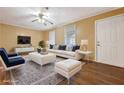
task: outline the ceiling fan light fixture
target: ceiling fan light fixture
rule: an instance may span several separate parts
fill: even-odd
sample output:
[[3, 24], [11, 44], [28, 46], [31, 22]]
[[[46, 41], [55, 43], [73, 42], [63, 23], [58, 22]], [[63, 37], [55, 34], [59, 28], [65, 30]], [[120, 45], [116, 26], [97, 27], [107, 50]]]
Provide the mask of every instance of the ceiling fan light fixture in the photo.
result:
[[42, 14], [46, 16], [42, 16], [44, 17], [48, 18], [46, 17], [50, 18], [50, 13], [46, 12]]
[[46, 20], [42, 19], [42, 23], [45, 23], [45, 21]]
[[[45, 25], [46, 26], [48, 24], [54, 25], [52, 24], [54, 23], [49, 20], [51, 14], [45, 11], [40, 11], [40, 12], [36, 14], [36, 19], [35, 19], [31, 22], [35, 22], [36, 21]], [[43, 8], [47, 10], [49, 9], [47, 8]]]
[[36, 15], [34, 16], [39, 17], [40, 11], [37, 12], [33, 14]]

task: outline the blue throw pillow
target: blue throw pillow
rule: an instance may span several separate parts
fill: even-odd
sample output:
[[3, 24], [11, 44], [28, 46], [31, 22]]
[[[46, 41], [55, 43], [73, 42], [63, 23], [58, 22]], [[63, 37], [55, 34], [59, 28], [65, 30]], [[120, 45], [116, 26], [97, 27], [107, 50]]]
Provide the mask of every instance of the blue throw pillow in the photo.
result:
[[80, 47], [79, 45], [74, 45], [72, 49], [72, 51], [75, 51], [81, 48]]
[[59, 48], [57, 49], [62, 50], [66, 50], [66, 45], [59, 45]]
[[50, 49], [53, 49], [53, 46], [55, 45], [51, 45], [50, 43]]

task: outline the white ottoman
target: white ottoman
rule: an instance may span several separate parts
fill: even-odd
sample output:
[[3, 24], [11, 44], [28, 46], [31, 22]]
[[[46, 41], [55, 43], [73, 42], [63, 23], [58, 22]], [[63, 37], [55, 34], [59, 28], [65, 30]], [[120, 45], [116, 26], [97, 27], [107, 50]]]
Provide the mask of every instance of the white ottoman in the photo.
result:
[[53, 62], [57, 61], [56, 60], [56, 55], [52, 53], [49, 53], [44, 55], [37, 52], [31, 52], [33, 53], [29, 53], [29, 57], [31, 61], [32, 59], [32, 61], [37, 63], [41, 65], [47, 64]]
[[55, 72], [56, 72], [60, 74], [68, 79], [68, 83], [69, 83], [69, 79], [74, 75], [81, 70], [82, 67], [82, 63], [79, 61], [72, 59], [66, 59], [68, 60], [61, 61], [55, 64]]

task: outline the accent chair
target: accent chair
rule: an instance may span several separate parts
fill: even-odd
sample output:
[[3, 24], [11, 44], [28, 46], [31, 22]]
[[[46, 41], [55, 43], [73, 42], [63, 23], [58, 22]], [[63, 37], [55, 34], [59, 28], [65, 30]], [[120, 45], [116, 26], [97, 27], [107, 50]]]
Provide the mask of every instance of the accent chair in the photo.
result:
[[5, 70], [9, 70], [14, 69], [19, 67], [25, 63], [25, 61], [22, 57], [17, 54], [7, 54], [6, 50], [4, 48], [0, 48], [0, 59], [5, 69]]

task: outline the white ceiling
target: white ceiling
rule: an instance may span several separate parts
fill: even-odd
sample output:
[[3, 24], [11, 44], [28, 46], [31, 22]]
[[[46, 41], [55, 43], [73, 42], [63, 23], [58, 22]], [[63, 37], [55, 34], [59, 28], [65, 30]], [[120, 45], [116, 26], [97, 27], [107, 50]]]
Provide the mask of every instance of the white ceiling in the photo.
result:
[[34, 17], [33, 15], [38, 13], [41, 9], [42, 8], [34, 7], [1, 7], [0, 10], [0, 22], [2, 23], [18, 26], [22, 27], [27, 28], [38, 30], [45, 30], [58, 26], [70, 23], [87, 17], [96, 15], [102, 13], [115, 9], [117, 8], [111, 7], [53, 7], [49, 8], [49, 10], [45, 12], [48, 14], [49, 14], [49, 20], [53, 22], [55, 24], [53, 25], [49, 25], [45, 26], [41, 23], [35, 22], [30, 22], [35, 19], [35, 15]]

